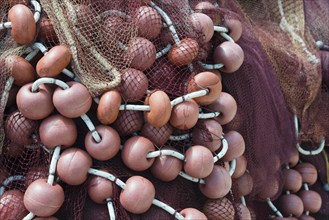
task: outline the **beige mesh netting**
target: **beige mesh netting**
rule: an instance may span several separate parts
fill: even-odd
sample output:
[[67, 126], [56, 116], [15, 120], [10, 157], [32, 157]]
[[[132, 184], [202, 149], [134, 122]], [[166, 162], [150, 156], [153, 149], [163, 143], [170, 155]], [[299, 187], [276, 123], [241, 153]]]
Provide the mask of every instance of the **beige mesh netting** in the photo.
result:
[[[52, 23], [59, 39], [60, 43], [69, 46], [73, 54], [72, 67], [80, 79], [89, 89], [94, 96], [100, 95], [104, 91], [115, 87], [119, 84], [121, 79], [119, 71], [125, 67], [130, 63], [132, 58], [125, 55], [125, 48], [130, 39], [137, 36], [137, 29], [133, 22], [124, 22], [125, 16], [127, 16], [124, 11], [113, 18], [114, 19], [122, 20], [122, 23], [113, 23], [113, 27], [110, 22], [105, 28], [101, 28], [112, 18], [108, 16], [116, 12], [114, 8], [112, 13], [111, 11], [107, 12], [103, 6], [96, 2], [82, 1], [41, 1], [44, 9]], [[111, 4], [117, 5], [121, 2], [111, 2]], [[139, 5], [133, 3], [132, 7], [135, 8]]]

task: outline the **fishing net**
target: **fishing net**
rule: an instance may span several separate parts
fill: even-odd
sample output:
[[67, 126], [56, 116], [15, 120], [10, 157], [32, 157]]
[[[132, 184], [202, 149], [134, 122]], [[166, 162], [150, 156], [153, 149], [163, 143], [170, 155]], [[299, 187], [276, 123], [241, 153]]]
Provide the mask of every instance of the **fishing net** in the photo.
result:
[[[59, 75], [58, 79], [65, 81], [77, 80], [83, 84], [95, 100], [87, 114], [95, 125], [101, 125], [97, 105], [109, 90], [120, 93], [120, 110], [109, 126], [119, 134], [122, 145], [135, 136], [143, 136], [153, 143], [156, 150], [173, 149], [184, 154], [196, 143], [195, 136], [199, 137], [201, 145], [221, 140], [222, 136], [209, 131], [202, 119], [187, 129], [178, 128], [169, 123], [153, 126], [145, 112], [129, 109], [129, 105], [142, 105], [160, 90], [171, 100], [189, 93], [191, 85], [196, 85], [196, 76], [205, 70], [205, 64], [216, 63], [213, 53], [218, 45], [230, 39], [216, 30], [210, 40], [200, 23], [194, 21], [192, 15], [196, 12], [206, 13], [212, 20], [214, 25], [227, 27], [230, 36], [231, 22], [241, 22], [242, 34], [236, 42], [243, 50], [244, 62], [234, 73], [212, 70], [221, 79], [223, 92], [229, 93], [237, 102], [237, 112], [232, 121], [221, 125], [224, 135], [234, 130], [242, 135], [245, 145], [244, 155], [247, 161], [247, 170], [253, 181], [252, 191], [242, 199], [238, 187], [234, 182], [229, 192], [220, 198], [209, 199], [199, 190], [199, 184], [179, 176], [168, 182], [155, 178], [151, 171], [135, 171], [128, 168], [120, 153], [106, 161], [93, 160], [93, 168], [106, 171], [124, 182], [133, 176], [140, 175], [151, 181], [155, 187], [155, 197], [175, 210], [174, 215], [154, 206], [142, 214], [132, 214], [120, 205], [121, 188], [114, 184], [112, 202], [116, 219], [174, 219], [175, 214], [187, 208], [194, 208], [205, 213], [208, 219], [242, 219], [242, 212], [239, 206], [244, 199], [253, 219], [267, 219], [278, 214], [265, 203], [271, 200], [275, 203], [283, 193], [283, 171], [296, 153], [296, 143], [308, 151], [316, 151], [323, 141], [329, 141], [329, 98], [328, 94], [329, 78], [329, 52], [316, 47], [316, 41], [322, 41], [325, 46], [329, 44], [328, 17], [329, 3], [321, 0], [307, 1], [279, 0], [275, 2], [267, 0], [223, 0], [191, 1], [157, 0], [152, 2], [144, 0], [40, 0], [41, 16], [37, 24], [37, 31], [34, 41], [28, 45], [20, 45], [15, 42], [9, 29], [0, 29], [0, 154], [0, 179], [2, 183], [1, 193], [14, 190], [24, 193], [34, 180], [48, 177], [52, 151], [45, 146], [40, 139], [39, 128], [42, 121], [25, 118], [17, 109], [15, 97], [21, 86], [15, 85], [8, 57], [15, 55], [24, 57], [35, 69], [44, 52], [39, 49], [32, 59], [29, 54], [35, 52], [34, 42], [42, 44], [48, 51], [58, 45], [65, 45], [73, 55], [66, 71], [74, 74]], [[109, 213], [106, 205], [97, 204], [87, 195], [91, 174], [87, 181], [77, 186], [67, 184], [58, 179], [54, 180], [64, 188], [65, 202], [54, 215], [59, 219], [109, 219]], [[311, 188], [321, 194], [322, 207], [315, 217], [329, 217], [328, 192], [322, 188], [328, 181], [328, 149], [317, 155], [301, 156], [303, 162], [310, 162], [316, 166], [319, 179]], [[8, 22], [8, 11], [14, 4], [23, 3], [34, 13], [36, 9], [27, 1], [8, 1], [0, 2], [0, 17], [3, 23]], [[84, 139], [89, 130], [80, 118], [75, 118], [74, 122], [78, 128], [77, 141], [72, 145], [86, 151]], [[14, 208], [0, 197], [0, 212], [5, 216]], [[214, 111], [208, 104], [201, 104], [197, 110], [201, 114]], [[21, 218], [29, 213], [21, 207], [15, 218]], [[224, 167], [230, 162], [219, 159], [214, 165]], [[224, 148], [222, 144], [213, 154], [217, 154]], [[208, 6], [202, 9], [200, 2]], [[56, 109], [52, 114], [59, 114]]]

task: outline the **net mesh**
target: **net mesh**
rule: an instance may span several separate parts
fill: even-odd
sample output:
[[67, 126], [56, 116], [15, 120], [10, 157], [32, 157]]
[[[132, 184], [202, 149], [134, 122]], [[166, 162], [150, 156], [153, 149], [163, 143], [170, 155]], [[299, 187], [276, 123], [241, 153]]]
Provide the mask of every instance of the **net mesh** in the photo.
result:
[[[303, 147], [308, 150], [315, 150], [323, 138], [328, 142], [329, 120], [323, 120], [329, 117], [329, 98], [328, 94], [329, 78], [329, 53], [316, 48], [315, 41], [320, 40], [329, 45], [328, 15], [329, 3], [322, 0], [306, 1], [280, 0], [276, 1], [264, 0], [209, 0], [215, 9], [204, 10], [216, 24], [222, 25], [228, 20], [238, 20], [243, 24], [242, 36], [237, 42], [244, 51], [245, 58], [241, 68], [232, 74], [222, 74], [223, 90], [233, 96], [238, 105], [237, 114], [231, 123], [222, 126], [224, 133], [231, 130], [241, 133], [246, 144], [245, 156], [248, 163], [248, 170], [254, 181], [253, 191], [246, 198], [253, 219], [266, 219], [275, 214], [267, 205], [261, 194], [276, 184], [278, 189], [271, 196], [271, 200], [276, 200], [282, 192], [282, 167], [287, 164], [294, 153], [297, 141], [305, 143]], [[209, 43], [204, 43], [206, 35], [194, 29], [190, 17], [200, 0], [189, 1], [159, 0], [154, 1], [170, 18], [179, 40], [188, 46], [178, 52], [187, 60], [191, 54], [197, 55], [190, 65], [173, 64], [173, 60], [162, 51], [174, 42], [167, 25], [163, 25], [163, 20], [147, 2], [142, 0], [93, 0], [40, 0], [42, 11], [36, 39], [50, 48], [59, 44], [69, 47], [73, 56], [70, 68], [87, 88], [92, 96], [96, 97], [113, 88], [118, 88], [126, 91], [130, 87], [146, 89], [141, 74], [121, 75], [129, 68], [134, 68], [144, 73], [148, 81], [148, 90], [163, 90], [172, 99], [186, 94], [189, 81], [199, 72], [204, 71], [198, 62], [214, 63], [212, 54], [216, 45], [226, 40], [217, 32]], [[10, 176], [24, 176], [24, 180], [15, 180], [5, 186], [6, 191], [17, 189], [24, 192], [34, 179], [47, 177], [50, 156], [44, 149], [38, 137], [39, 120], [30, 124], [22, 123], [22, 118], [19, 114], [11, 119], [18, 106], [14, 104], [8, 105], [8, 96], [13, 84], [11, 70], [6, 67], [6, 57], [13, 55], [25, 56], [26, 46], [18, 46], [12, 38], [9, 30], [0, 30], [0, 149], [2, 153], [0, 159], [0, 181]], [[118, 155], [112, 159], [104, 162], [94, 160], [94, 167], [107, 171], [124, 181], [134, 175], [142, 175], [151, 181], [156, 189], [156, 197], [178, 211], [192, 207], [205, 212], [209, 219], [239, 219], [241, 214], [238, 205], [240, 199], [234, 185], [228, 195], [218, 200], [209, 200], [203, 196], [196, 184], [179, 177], [170, 182], [163, 182], [153, 177], [149, 171], [137, 172], [128, 169]], [[180, 141], [169, 140], [170, 135], [176, 136], [192, 133], [193, 129], [189, 130], [181, 130], [173, 128], [168, 124], [156, 129], [144, 121], [143, 112], [125, 110], [119, 112], [118, 118], [111, 126], [117, 130], [123, 142], [132, 135], [139, 134], [148, 138], [160, 149], [166, 146], [174, 147], [183, 154], [193, 142], [191, 137]], [[95, 204], [87, 195], [88, 182], [78, 186], [69, 186], [60, 182], [65, 192], [65, 202], [56, 215], [59, 219], [109, 219], [108, 212], [105, 205]], [[114, 187], [113, 202], [116, 216], [120, 219], [173, 219], [174, 217], [154, 206], [141, 216], [128, 213], [119, 202], [120, 188]], [[317, 166], [320, 179], [312, 188], [321, 194], [323, 202], [318, 218], [328, 217], [328, 193], [323, 191], [321, 183], [328, 181], [326, 163], [319, 155], [302, 158]], [[0, 17], [5, 23], [9, 8], [16, 3], [28, 4], [27, 1], [8, 1], [0, 1]], [[87, 130], [80, 120], [75, 119], [80, 128], [76, 145], [84, 149], [83, 142]], [[215, 136], [203, 130], [202, 122], [196, 125], [204, 142], [211, 142]], [[295, 113], [299, 120], [299, 139], [296, 138], [293, 117]], [[94, 105], [88, 114], [97, 125]], [[138, 101], [133, 98], [124, 100], [127, 105], [131, 102], [142, 104], [143, 97]], [[194, 38], [199, 46], [198, 52], [188, 40]], [[25, 137], [29, 137], [27, 141], [21, 141]], [[223, 161], [219, 161], [217, 165], [223, 165]], [[13, 211], [3, 211], [0, 213], [9, 213]], [[18, 135], [18, 140], [12, 134]], [[0, 208], [3, 204], [1, 199]]]

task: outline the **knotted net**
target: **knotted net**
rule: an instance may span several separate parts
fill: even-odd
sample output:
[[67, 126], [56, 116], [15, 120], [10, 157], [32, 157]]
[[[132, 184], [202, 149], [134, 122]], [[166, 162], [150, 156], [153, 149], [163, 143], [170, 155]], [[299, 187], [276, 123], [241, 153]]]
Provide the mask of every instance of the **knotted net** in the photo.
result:
[[[246, 143], [245, 155], [248, 162], [248, 170], [254, 181], [253, 191], [246, 198], [248, 206], [255, 212], [251, 215], [259, 219], [265, 219], [274, 214], [264, 202], [263, 192], [271, 189], [276, 181], [278, 189], [272, 196], [271, 200], [276, 200], [282, 192], [282, 167], [289, 163], [290, 157], [294, 154], [297, 142], [308, 142], [304, 147], [308, 150], [315, 150], [322, 139], [329, 140], [329, 121], [324, 119], [329, 117], [328, 72], [329, 52], [319, 51], [315, 43], [318, 39], [329, 45], [328, 14], [329, 4], [322, 0], [308, 1], [281, 0], [275, 1], [263, 0], [259, 1], [227, 0], [218, 1], [208, 0], [217, 8], [208, 12], [220, 26], [226, 20], [239, 20], [243, 26], [242, 36], [237, 42], [244, 51], [245, 59], [241, 67], [232, 74], [222, 74], [223, 90], [233, 96], [238, 106], [237, 114], [231, 123], [222, 126], [224, 131], [235, 130], [241, 133]], [[174, 41], [167, 37], [168, 27], [163, 26], [163, 21], [148, 11], [136, 13], [137, 9], [147, 5], [149, 1], [117, 0], [112, 1], [100, 0], [40, 0], [42, 16], [38, 24], [40, 28], [36, 40], [50, 48], [59, 44], [69, 46], [73, 56], [70, 68], [94, 97], [100, 96], [106, 91], [118, 87], [124, 78], [120, 76], [123, 70], [133, 67], [143, 71], [148, 80], [148, 90], [155, 89], [165, 91], [171, 99], [186, 94], [188, 81], [202, 69], [198, 62], [213, 63], [212, 53], [217, 45], [225, 40], [216, 32], [209, 44], [202, 44], [204, 36], [200, 33], [193, 31], [189, 16], [200, 1], [196, 0], [188, 1], [158, 0], [153, 2], [169, 15], [180, 39], [193, 38], [203, 47], [204, 55], [199, 51], [197, 59], [192, 62], [193, 67], [174, 65], [168, 57], [157, 53]], [[11, 72], [4, 64], [7, 56], [14, 55], [25, 56], [25, 47], [17, 45], [11, 37], [9, 31], [0, 31], [1, 103], [0, 108], [1, 118], [0, 142], [3, 152], [1, 158], [1, 168], [11, 176], [20, 175], [25, 176], [25, 182], [16, 181], [7, 188], [24, 191], [32, 179], [47, 176], [47, 170], [40, 169], [49, 165], [49, 155], [42, 148], [42, 143], [38, 140], [37, 129], [33, 131], [36, 135], [33, 144], [26, 144], [22, 152], [16, 157], [5, 151], [13, 144], [5, 137], [5, 122], [14, 111], [15, 104], [7, 104], [8, 100], [7, 95], [12, 87], [13, 80], [10, 76]], [[209, 202], [200, 192], [197, 185], [181, 178], [165, 183], [154, 178], [150, 172], [137, 173], [126, 168], [118, 155], [112, 160], [104, 162], [94, 161], [97, 168], [105, 170], [124, 180], [135, 174], [142, 175], [151, 180], [156, 187], [156, 197], [179, 211], [187, 207], [192, 207], [202, 210], [205, 203]], [[92, 202], [87, 194], [87, 183], [76, 187], [64, 185], [66, 198], [64, 204], [55, 216], [61, 219], [108, 219], [107, 209]], [[121, 113], [121, 118], [132, 118], [128, 121], [116, 122], [112, 125], [119, 133], [123, 142], [135, 132], [140, 132], [144, 123], [142, 114], [125, 110]], [[114, 202], [115, 212], [118, 219], [173, 219], [174, 217], [155, 207], [141, 215], [133, 215], [120, 207], [118, 188], [114, 192]], [[239, 198], [234, 186], [220, 207], [214, 206], [215, 213], [228, 219], [240, 219]], [[153, 16], [152, 24], [145, 33], [140, 33], [138, 16]], [[178, 142], [169, 141], [162, 145], [172, 146], [184, 152], [191, 144], [191, 139]], [[302, 160], [314, 162], [323, 180], [328, 179], [323, 163], [306, 158]], [[0, 5], [0, 14], [6, 22], [6, 15], [12, 1], [2, 1]], [[328, 216], [328, 196], [323, 196], [321, 215]], [[83, 147], [83, 139], [87, 131], [81, 128], [76, 145]], [[299, 136], [295, 136], [294, 114], [299, 119]], [[153, 38], [151, 29], [159, 26], [161, 34]], [[139, 87], [141, 83], [125, 79], [128, 83], [128, 87]], [[89, 113], [95, 123], [98, 123], [94, 106]], [[191, 130], [183, 131], [168, 129], [173, 134], [191, 133]], [[144, 54], [146, 60], [136, 60], [135, 54]], [[147, 64], [148, 60], [159, 56], [151, 65]], [[321, 183], [317, 190], [322, 194], [329, 194], [321, 189]], [[149, 40], [139, 41], [140, 35]], [[211, 135], [205, 134], [205, 139], [212, 139]], [[138, 123], [137, 129], [130, 131]], [[77, 124], [82, 122], [76, 119]], [[31, 178], [29, 173], [34, 173]]]

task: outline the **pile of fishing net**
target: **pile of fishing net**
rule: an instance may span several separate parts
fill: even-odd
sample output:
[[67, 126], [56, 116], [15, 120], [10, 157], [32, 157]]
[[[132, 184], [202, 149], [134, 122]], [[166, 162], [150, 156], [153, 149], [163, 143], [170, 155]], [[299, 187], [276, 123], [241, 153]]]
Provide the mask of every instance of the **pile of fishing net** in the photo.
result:
[[0, 3], [0, 140], [0, 219], [267, 219], [324, 219], [329, 217], [329, 167], [328, 152], [329, 128], [329, 26], [329, 5], [326, 1], [260, 0], [153, 0], [5, 0]]

